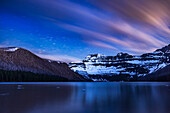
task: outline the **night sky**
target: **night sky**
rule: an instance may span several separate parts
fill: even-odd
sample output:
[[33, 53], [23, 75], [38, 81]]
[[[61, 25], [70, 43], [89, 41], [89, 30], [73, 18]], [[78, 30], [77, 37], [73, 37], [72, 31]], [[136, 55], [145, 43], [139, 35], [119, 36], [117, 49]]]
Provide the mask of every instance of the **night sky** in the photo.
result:
[[140, 54], [153, 51], [158, 48], [160, 48], [170, 43], [170, 0], [0, 0], [0, 47], [7, 47], [11, 46], [18, 47], [22, 47], [27, 49], [42, 57], [51, 59], [56, 60], [67, 61], [65, 62], [76, 61], [82, 59], [89, 54], [95, 53], [99, 53], [107, 55], [115, 55], [119, 52], [127, 52], [131, 54]]

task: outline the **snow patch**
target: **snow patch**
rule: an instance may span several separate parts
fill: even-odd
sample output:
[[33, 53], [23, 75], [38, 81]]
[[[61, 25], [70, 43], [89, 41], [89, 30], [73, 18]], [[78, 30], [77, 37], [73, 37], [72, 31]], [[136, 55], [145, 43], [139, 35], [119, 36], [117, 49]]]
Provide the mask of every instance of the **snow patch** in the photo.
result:
[[4, 51], [9, 51], [13, 52], [19, 49], [20, 48], [11, 48]]
[[50, 63], [53, 61], [49, 60], [47, 61]]

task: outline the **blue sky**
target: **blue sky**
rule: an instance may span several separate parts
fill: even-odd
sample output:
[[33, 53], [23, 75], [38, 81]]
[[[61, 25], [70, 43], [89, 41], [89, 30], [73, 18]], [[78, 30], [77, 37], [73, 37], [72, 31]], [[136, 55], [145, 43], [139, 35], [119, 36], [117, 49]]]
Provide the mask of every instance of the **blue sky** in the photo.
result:
[[127, 0], [129, 1], [121, 0], [0, 0], [0, 46], [3, 47], [13, 46], [22, 47], [30, 50], [39, 56], [55, 60], [60, 60], [68, 62], [83, 59], [86, 55], [94, 53], [99, 53], [107, 55], [115, 55], [119, 52], [127, 52], [133, 54], [140, 54], [153, 51], [158, 48], [160, 48], [170, 43], [170, 11], [170, 1], [166, 0], [165, 1], [159, 0]]

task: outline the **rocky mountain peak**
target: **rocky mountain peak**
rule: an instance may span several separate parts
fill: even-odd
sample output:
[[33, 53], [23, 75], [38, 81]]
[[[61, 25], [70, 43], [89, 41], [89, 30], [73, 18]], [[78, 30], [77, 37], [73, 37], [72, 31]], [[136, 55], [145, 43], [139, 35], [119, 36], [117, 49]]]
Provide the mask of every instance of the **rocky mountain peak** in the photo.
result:
[[121, 52], [117, 54], [116, 57], [121, 58], [119, 59], [128, 58], [132, 58], [133, 56], [127, 53], [126, 53]]
[[155, 50], [157, 51], [162, 51], [164, 53], [170, 53], [170, 44], [160, 49]]
[[70, 67], [73, 71], [78, 72], [78, 73], [88, 77], [89, 76], [94, 77], [98, 75], [104, 76], [105, 75], [109, 76], [122, 75], [131, 76], [133, 79], [133, 76], [146, 76], [146, 75], [157, 71], [158, 70], [163, 68], [170, 64], [170, 45], [169, 45], [150, 53], [146, 53], [140, 56], [134, 56], [127, 53], [120, 52], [115, 56], [109, 56], [101, 55], [103, 56], [96, 54], [92, 55], [88, 55], [84, 61], [85, 62], [79, 63], [70, 63]]
[[71, 70], [70, 69], [66, 63], [56, 62], [58, 61], [53, 61], [41, 58], [38, 56], [27, 50], [23, 48], [17, 47], [8, 47], [6, 48], [0, 48], [0, 69], [2, 70], [17, 71], [21, 71], [37, 73], [50, 75], [53, 76], [59, 76], [64, 77], [70, 80], [81, 79], [81, 77], [77, 74], [76, 74]]

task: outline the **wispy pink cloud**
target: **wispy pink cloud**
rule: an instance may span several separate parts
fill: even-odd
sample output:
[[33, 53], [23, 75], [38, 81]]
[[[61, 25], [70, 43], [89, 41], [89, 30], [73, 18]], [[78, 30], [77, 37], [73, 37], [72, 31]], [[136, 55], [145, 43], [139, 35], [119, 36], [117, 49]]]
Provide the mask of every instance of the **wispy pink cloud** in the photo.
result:
[[62, 54], [64, 55], [61, 54], [59, 55], [53, 55], [39, 54], [35, 54], [41, 57], [42, 58], [48, 59], [56, 61], [62, 61], [67, 63], [74, 62], [81, 61], [81, 59], [74, 57]]
[[110, 49], [115, 50], [117, 50], [117, 48], [113, 47], [113, 46], [102, 42], [91, 40], [87, 41], [86, 42], [86, 43], [99, 47]]
[[[106, 48], [106, 44], [114, 47], [120, 47], [117, 49], [126, 50], [137, 52], [137, 51], [131, 48], [136, 47], [139, 51], [143, 50], [145, 51], [152, 50], [155, 48], [159, 48], [169, 43], [164, 39], [160, 38], [163, 36], [165, 38], [169, 38], [170, 34], [169, 23], [170, 25], [169, 19], [170, 21], [169, 6], [160, 0], [154, 1], [155, 0], [150, 0], [146, 2], [145, 0], [140, 2], [133, 0], [128, 1], [124, 1], [114, 0], [114, 2], [111, 0], [107, 0], [103, 1], [103, 0], [94, 1], [94, 5], [98, 6], [100, 10], [94, 9], [80, 5], [80, 4], [68, 1], [57, 1], [53, 0], [48, 3], [44, 2], [44, 4], [41, 0], [37, 0], [37, 4], [41, 2], [45, 9], [59, 9], [63, 9], [69, 13], [66, 12], [62, 15], [66, 15], [69, 17], [77, 19], [83, 21], [78, 24], [76, 23], [73, 25], [67, 23], [63, 23], [59, 21], [56, 21], [56, 18], [60, 18], [54, 13], [49, 13], [46, 19], [52, 21], [58, 26], [62, 27], [70, 31], [73, 31], [82, 35], [86, 36], [85, 42], [90, 42], [91, 38], [97, 41], [94, 43], [93, 41], [93, 45], [99, 46], [104, 45], [103, 48]], [[106, 33], [105, 29], [102, 31], [96, 28], [101, 28], [101, 27], [109, 29], [110, 32]], [[119, 37], [111, 31], [118, 33], [124, 37]], [[87, 19], [90, 23], [83, 24]], [[102, 44], [98, 44], [96, 42], [101, 42]], [[105, 14], [106, 10], [109, 13]], [[74, 14], [71, 16], [69, 15]]]

